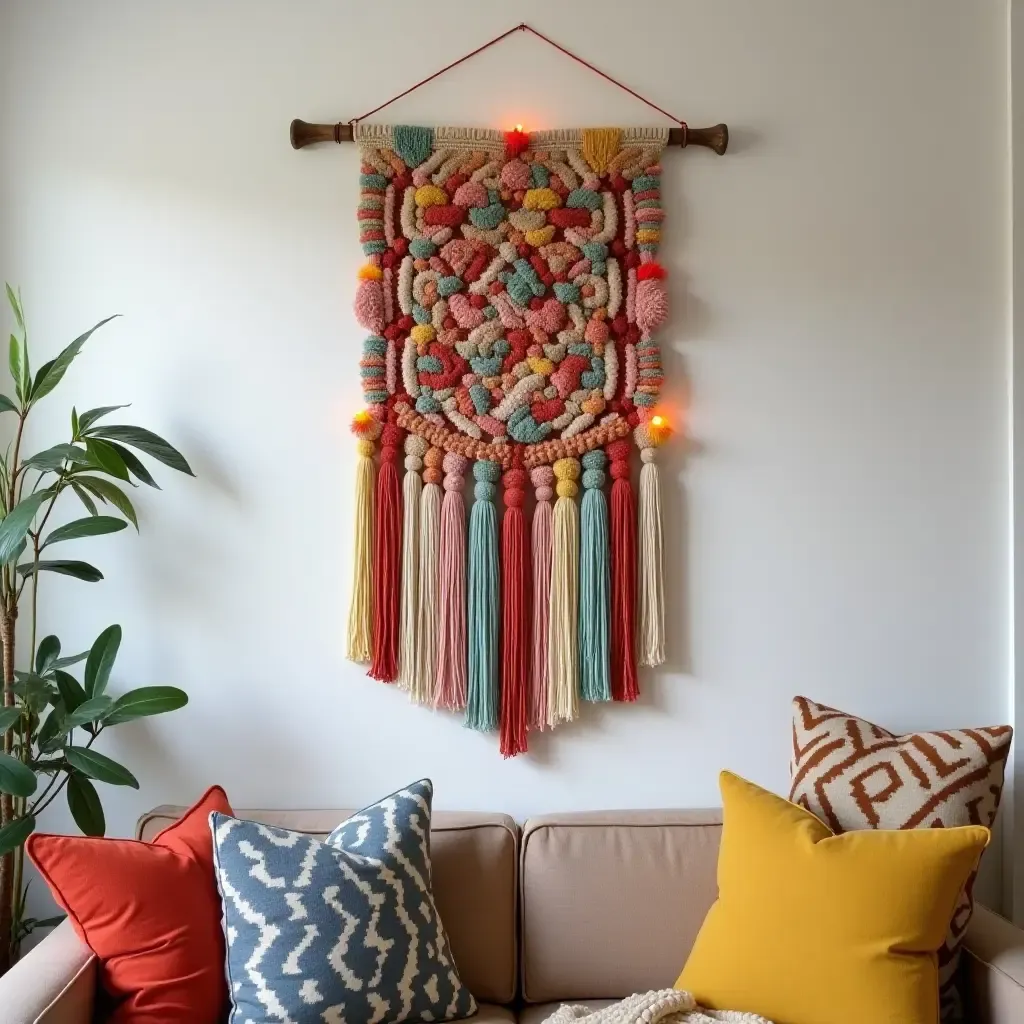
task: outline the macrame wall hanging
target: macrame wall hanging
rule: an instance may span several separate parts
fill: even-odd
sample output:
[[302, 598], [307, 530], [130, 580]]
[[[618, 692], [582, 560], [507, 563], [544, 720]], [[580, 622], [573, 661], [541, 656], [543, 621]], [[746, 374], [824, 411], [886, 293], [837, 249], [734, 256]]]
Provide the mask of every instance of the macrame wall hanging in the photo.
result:
[[[723, 154], [728, 138], [725, 124], [710, 128], [591, 128], [529, 132], [365, 124], [380, 107], [346, 125], [291, 124], [294, 147], [320, 141], [355, 141], [361, 149], [358, 231], [365, 256], [356, 295], [355, 316], [366, 332], [360, 365], [366, 408], [353, 418], [358, 450], [355, 576], [348, 635], [348, 657], [368, 664], [372, 678], [399, 685], [423, 705], [463, 712], [469, 728], [499, 732], [502, 755], [525, 752], [529, 731], [550, 729], [578, 717], [580, 701], [635, 701], [639, 692], [637, 665], [660, 665], [666, 644], [657, 450], [671, 432], [657, 405], [663, 371], [656, 333], [667, 318], [665, 271], [657, 259], [662, 230], [661, 155], [667, 145], [704, 145]], [[632, 449], [639, 452], [639, 488], [634, 490]]]

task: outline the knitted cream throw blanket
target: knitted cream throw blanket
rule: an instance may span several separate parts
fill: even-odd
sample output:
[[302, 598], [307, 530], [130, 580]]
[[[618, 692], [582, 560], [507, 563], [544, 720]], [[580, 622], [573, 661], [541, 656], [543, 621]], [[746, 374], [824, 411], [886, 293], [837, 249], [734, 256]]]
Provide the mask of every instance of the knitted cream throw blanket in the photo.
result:
[[588, 1007], [580, 1005], [563, 1005], [546, 1019], [544, 1024], [661, 1024], [713, 1024], [717, 1022], [730, 1022], [734, 1024], [772, 1024], [764, 1018], [752, 1013], [708, 1010], [698, 1007], [690, 992], [662, 989], [632, 995], [603, 1009], [591, 1011]]

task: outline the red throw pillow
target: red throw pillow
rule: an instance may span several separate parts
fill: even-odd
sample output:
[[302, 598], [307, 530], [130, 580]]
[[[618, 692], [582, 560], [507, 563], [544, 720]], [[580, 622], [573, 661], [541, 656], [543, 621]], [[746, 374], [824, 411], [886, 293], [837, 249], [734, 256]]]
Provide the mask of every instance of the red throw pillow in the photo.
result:
[[221, 928], [221, 904], [216, 886], [208, 818], [211, 812], [233, 813], [223, 789], [213, 786], [179, 820], [155, 837], [153, 842], [39, 834], [30, 836], [26, 850], [81, 937], [101, 960], [100, 983], [111, 1005], [110, 1024], [217, 1024], [225, 1018], [227, 1005], [224, 940]]

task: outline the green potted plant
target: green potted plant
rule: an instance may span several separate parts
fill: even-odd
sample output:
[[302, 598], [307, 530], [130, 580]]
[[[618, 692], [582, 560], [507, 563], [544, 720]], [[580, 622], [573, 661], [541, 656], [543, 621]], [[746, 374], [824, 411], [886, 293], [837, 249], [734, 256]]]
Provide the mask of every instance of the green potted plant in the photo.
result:
[[[100, 321], [32, 374], [24, 315], [19, 297], [8, 284], [6, 291], [17, 328], [10, 338], [9, 361], [13, 397], [0, 393], [0, 417], [9, 421], [12, 441], [0, 458], [0, 642], [2, 646], [2, 698], [0, 712], [0, 975], [15, 961], [21, 942], [33, 930], [59, 921], [27, 918], [23, 844], [35, 829], [39, 814], [63, 793], [76, 825], [87, 835], [103, 836], [106, 822], [96, 782], [139, 788], [133, 773], [94, 747], [104, 731], [123, 722], [176, 710], [187, 703], [187, 694], [172, 686], [147, 686], [116, 695], [108, 692], [108, 684], [121, 639], [121, 626], [112, 625], [102, 631], [88, 651], [64, 657], [57, 635], [37, 636], [39, 583], [44, 573], [57, 573], [90, 583], [103, 579], [102, 572], [87, 562], [59, 557], [61, 544], [123, 530], [130, 523], [138, 530], [137, 516], [125, 489], [139, 485], [158, 486], [137, 452], [180, 472], [193, 475], [185, 458], [165, 440], [140, 426], [108, 423], [107, 415], [126, 406], [99, 407], [80, 414], [71, 408], [70, 439], [25, 457], [22, 449], [26, 425], [33, 408], [54, 390], [90, 336], [114, 317]], [[81, 503], [85, 515], [55, 528], [48, 527], [55, 507], [65, 494]], [[15, 629], [21, 612], [28, 616], [27, 628]], [[23, 658], [17, 644], [17, 633], [27, 644]]]

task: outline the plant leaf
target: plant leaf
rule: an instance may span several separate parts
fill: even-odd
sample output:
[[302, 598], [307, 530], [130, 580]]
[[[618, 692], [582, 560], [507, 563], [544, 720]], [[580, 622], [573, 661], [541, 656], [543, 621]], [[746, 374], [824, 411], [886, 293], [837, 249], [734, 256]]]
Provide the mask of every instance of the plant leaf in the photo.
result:
[[97, 515], [72, 521], [52, 531], [45, 540], [41, 549], [56, 543], [84, 537], [103, 535], [117, 532], [126, 528], [128, 524], [123, 520], [110, 516], [101, 516]]
[[8, 397], [6, 395], [0, 394], [0, 412], [9, 411], [17, 412], [18, 408], [12, 400]]
[[50, 711], [39, 730], [35, 741], [41, 754], [48, 754], [54, 752], [64, 745], [64, 738], [68, 730], [63, 723], [65, 709], [62, 702], [58, 702]]
[[128, 470], [142, 482], [156, 489], [161, 489], [144, 464], [128, 448], [110, 441], [106, 443], [118, 453]]
[[110, 726], [139, 718], [171, 712], [188, 704], [188, 695], [178, 688], [167, 686], [150, 686], [132, 690], [118, 698], [104, 720], [105, 725]]
[[114, 319], [116, 315], [102, 320], [72, 342], [55, 358], [41, 367], [31, 388], [31, 402], [35, 402], [51, 392], [60, 382], [71, 363], [91, 335], [102, 326]]
[[72, 767], [90, 777], [109, 784], [125, 786], [138, 789], [140, 784], [129, 770], [112, 759], [94, 750], [83, 747], [70, 746], [65, 749], [65, 757]]
[[169, 467], [193, 476], [194, 474], [184, 457], [169, 443], [154, 433], [144, 428], [128, 425], [108, 425], [94, 429], [91, 433], [104, 439], [121, 442], [148, 454]]
[[72, 438], [78, 438], [80, 431], [79, 419], [78, 417], [77, 408], [73, 405], [71, 413], [71, 420]]
[[11, 333], [9, 343], [9, 367], [10, 373], [15, 385], [16, 394], [20, 401], [24, 401], [24, 395], [22, 389], [22, 365], [21, 344], [14, 334]]
[[7, 298], [14, 314], [19, 327], [24, 330], [24, 318], [23, 313], [18, 296], [13, 289], [10, 284], [5, 282]]
[[18, 759], [8, 754], [0, 752], [0, 793], [10, 794], [19, 797], [29, 797], [35, 792], [37, 784], [37, 778], [35, 773]]
[[72, 481], [71, 486], [75, 493], [79, 498], [89, 513], [94, 516], [98, 514], [96, 505], [91, 496], [76, 482]]
[[23, 711], [22, 707], [4, 707], [0, 709], [0, 738], [11, 728], [11, 726], [15, 723], [22, 717]]
[[[104, 578], [102, 572], [90, 564], [83, 561], [73, 560], [41, 560], [38, 564], [39, 571], [49, 571], [70, 576], [88, 582], [98, 582]], [[34, 563], [29, 562], [17, 565], [17, 572], [26, 578], [34, 575], [35, 567]]]
[[63, 669], [87, 659], [89, 651], [79, 653], [79, 654], [58, 659], [53, 666], [54, 669]]
[[86, 701], [88, 696], [83, 688], [73, 676], [66, 672], [58, 669], [54, 673], [56, 683], [66, 709], [69, 713], [73, 713], [82, 704]]
[[104, 695], [92, 697], [79, 704], [77, 708], [66, 717], [65, 724], [67, 730], [102, 721], [113, 705], [113, 699]]
[[59, 639], [54, 635], [48, 635], [41, 640], [36, 653], [35, 668], [37, 674], [44, 676], [59, 656], [61, 647]]
[[90, 650], [86, 664], [84, 678], [85, 692], [91, 697], [99, 696], [105, 692], [109, 679], [110, 673], [118, 652], [122, 637], [122, 629], [117, 623], [104, 629], [94, 642]]
[[93, 465], [92, 460], [84, 449], [69, 443], [62, 443], [37, 453], [23, 461], [24, 466], [56, 472], [62, 468], [65, 461], [69, 461], [74, 465]]
[[29, 814], [17, 819], [0, 829], [0, 856], [20, 847], [35, 829], [36, 822], [34, 815]]
[[17, 673], [18, 678], [13, 687], [14, 691], [32, 711], [38, 714], [55, 698], [57, 691], [49, 681], [32, 673]]
[[0, 523], [0, 565], [5, 564], [15, 557], [19, 546], [24, 540], [34, 517], [43, 501], [51, 496], [44, 491], [29, 495], [16, 505]]
[[94, 422], [111, 412], [130, 407], [130, 403], [125, 404], [100, 407], [88, 410], [79, 416], [79, 429], [83, 434]]
[[112, 476], [127, 482], [129, 478], [128, 470], [120, 456], [110, 443], [93, 437], [87, 437], [85, 443], [93, 465]]
[[103, 837], [105, 833], [105, 818], [99, 795], [89, 779], [73, 773], [68, 779], [67, 792], [67, 804], [76, 823], [85, 836]]
[[79, 476], [76, 481], [92, 493], [115, 506], [138, 529], [137, 517], [133, 505], [125, 494], [112, 482], [99, 477], [87, 476]]

